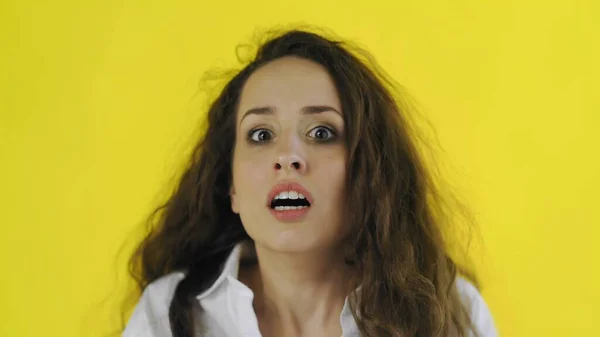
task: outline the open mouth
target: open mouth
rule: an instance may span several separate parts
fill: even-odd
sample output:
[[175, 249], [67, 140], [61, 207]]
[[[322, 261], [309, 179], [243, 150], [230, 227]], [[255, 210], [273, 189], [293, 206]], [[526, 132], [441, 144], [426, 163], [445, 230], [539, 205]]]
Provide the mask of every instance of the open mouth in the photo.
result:
[[267, 206], [274, 212], [280, 214], [286, 213], [287, 215], [305, 213], [310, 208], [313, 203], [313, 198], [309, 191], [300, 184], [296, 182], [280, 182], [272, 188], [267, 197]]
[[270, 208], [276, 211], [282, 211], [295, 210], [302, 209], [310, 207], [310, 203], [304, 194], [298, 191], [294, 190], [290, 190], [288, 191], [283, 191], [277, 194], [272, 200], [270, 204]]

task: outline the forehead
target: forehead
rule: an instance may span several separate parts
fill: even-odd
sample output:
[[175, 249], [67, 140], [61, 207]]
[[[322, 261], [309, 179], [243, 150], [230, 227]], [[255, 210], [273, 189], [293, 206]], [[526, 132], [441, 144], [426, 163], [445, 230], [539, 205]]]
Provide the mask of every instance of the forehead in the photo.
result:
[[272, 106], [278, 110], [298, 110], [307, 105], [329, 105], [341, 111], [340, 102], [337, 90], [331, 77], [324, 67], [312, 61], [295, 57], [286, 57], [272, 61], [256, 70], [248, 79], [243, 88], [240, 99], [239, 108], [243, 110], [260, 106]]

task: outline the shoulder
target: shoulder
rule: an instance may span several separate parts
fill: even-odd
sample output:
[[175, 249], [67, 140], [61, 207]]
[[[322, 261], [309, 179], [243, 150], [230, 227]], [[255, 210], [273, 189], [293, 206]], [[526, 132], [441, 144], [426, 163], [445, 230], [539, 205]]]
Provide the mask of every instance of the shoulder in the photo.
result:
[[459, 276], [456, 281], [456, 286], [459, 294], [463, 302], [469, 311], [471, 320], [477, 332], [477, 337], [496, 337], [498, 336], [491, 313], [486, 303], [477, 288], [467, 280]]
[[182, 272], [173, 272], [158, 279], [149, 284], [144, 290], [132, 314], [122, 335], [124, 337], [146, 337], [171, 336], [168, 313], [170, 305], [176, 288], [179, 283], [186, 275]]

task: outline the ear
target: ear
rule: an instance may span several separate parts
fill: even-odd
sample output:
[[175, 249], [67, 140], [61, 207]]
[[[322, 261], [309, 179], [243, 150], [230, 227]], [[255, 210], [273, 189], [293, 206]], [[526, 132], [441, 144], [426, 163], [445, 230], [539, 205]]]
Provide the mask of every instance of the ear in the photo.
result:
[[232, 211], [236, 214], [239, 214], [239, 207], [237, 199], [237, 196], [235, 192], [235, 188], [233, 185], [230, 187], [229, 196], [230, 194], [231, 203], [231, 207]]

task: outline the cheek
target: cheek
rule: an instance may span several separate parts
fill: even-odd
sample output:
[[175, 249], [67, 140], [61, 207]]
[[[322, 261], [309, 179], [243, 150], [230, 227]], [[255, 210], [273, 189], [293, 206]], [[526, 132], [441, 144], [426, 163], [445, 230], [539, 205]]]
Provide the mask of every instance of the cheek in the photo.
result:
[[266, 185], [266, 181], [268, 172], [268, 162], [260, 156], [243, 154], [245, 153], [236, 154], [233, 164], [233, 180], [235, 188], [236, 199], [241, 208], [244, 208], [244, 205], [248, 204], [252, 204], [258, 201], [262, 202], [263, 200], [258, 196], [261, 196]]
[[326, 156], [320, 156], [319, 161], [315, 161], [315, 163], [319, 163], [318, 167], [314, 167], [316, 172], [319, 172], [315, 176], [319, 177], [318, 186], [327, 186], [327, 188], [321, 190], [328, 195], [327, 198], [332, 201], [332, 205], [336, 207], [345, 195], [346, 165], [346, 161], [345, 156], [338, 153], [334, 153]]
[[345, 180], [346, 174], [346, 165], [347, 161], [346, 159], [345, 152], [342, 152], [341, 149], [337, 149], [337, 150], [325, 153], [317, 158], [319, 160], [314, 162], [319, 164], [318, 170], [326, 173], [322, 175], [326, 175], [330, 177], [332, 183], [338, 185]]

